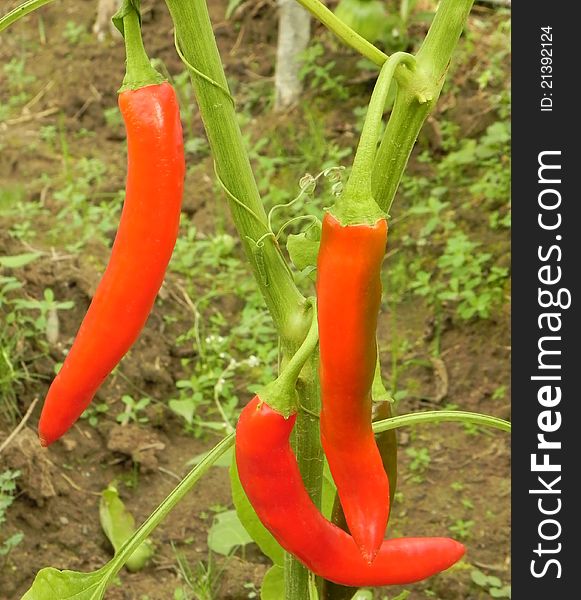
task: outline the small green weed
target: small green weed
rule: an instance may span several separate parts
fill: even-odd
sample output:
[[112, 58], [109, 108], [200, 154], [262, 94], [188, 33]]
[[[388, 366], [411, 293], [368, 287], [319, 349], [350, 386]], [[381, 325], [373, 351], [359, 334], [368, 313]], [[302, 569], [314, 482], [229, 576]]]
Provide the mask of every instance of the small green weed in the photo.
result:
[[302, 57], [302, 65], [299, 71], [299, 77], [304, 83], [306, 88], [312, 91], [322, 92], [338, 100], [344, 100], [348, 98], [349, 94], [344, 84], [345, 80], [344, 76], [336, 72], [336, 62], [332, 60], [330, 61], [325, 58], [326, 54], [325, 48], [321, 42], [316, 42], [303, 52]]
[[472, 534], [472, 529], [476, 523], [472, 520], [466, 520], [458, 519], [453, 524], [448, 527], [449, 531], [455, 536], [463, 540], [470, 538]]
[[213, 600], [220, 586], [223, 574], [223, 567], [218, 566], [210, 552], [207, 563], [200, 561], [192, 568], [189, 563], [184, 553], [178, 550], [172, 542], [172, 546], [177, 563], [179, 572], [184, 584], [177, 588], [174, 592], [173, 600]]
[[423, 474], [428, 468], [431, 462], [431, 458], [428, 447], [418, 448], [412, 447], [407, 449], [406, 450], [406, 454], [411, 460], [409, 466], [410, 470], [418, 474]]
[[66, 22], [66, 23], [62, 33], [63, 38], [67, 40], [71, 45], [77, 45], [82, 39], [86, 32], [86, 28], [85, 25], [70, 20]]
[[511, 586], [503, 584], [503, 583], [499, 577], [487, 575], [478, 569], [471, 570], [471, 578], [473, 583], [480, 588], [488, 592], [491, 598], [511, 598]]
[[151, 402], [151, 399], [147, 397], [142, 398], [136, 401], [129, 395], [123, 395], [121, 400], [125, 406], [124, 411], [117, 415], [116, 421], [121, 424], [130, 423], [143, 424], [148, 422], [148, 419], [146, 415], [140, 414], [148, 407]]
[[104, 402], [98, 402], [97, 400], [93, 400], [93, 401], [83, 413], [80, 418], [88, 420], [89, 425], [96, 428], [99, 423], [101, 416], [108, 412], [110, 407]]
[[[6, 522], [6, 513], [14, 501], [16, 492], [16, 480], [20, 475], [20, 471], [6, 470], [0, 474], [0, 526]], [[5, 556], [16, 546], [21, 542], [24, 537], [23, 533], [19, 532], [4, 540], [0, 540], [0, 556]]]

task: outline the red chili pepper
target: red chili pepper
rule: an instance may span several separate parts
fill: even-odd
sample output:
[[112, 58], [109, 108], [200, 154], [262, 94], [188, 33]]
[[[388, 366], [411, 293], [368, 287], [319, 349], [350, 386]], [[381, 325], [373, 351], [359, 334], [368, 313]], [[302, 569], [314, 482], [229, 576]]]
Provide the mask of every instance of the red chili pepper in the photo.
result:
[[287, 419], [256, 396], [243, 410], [237, 425], [235, 450], [238, 473], [243, 487], [260, 520], [285, 550], [297, 557], [308, 569], [325, 579], [344, 585], [363, 586], [402, 585], [422, 580], [450, 567], [463, 556], [465, 549], [463, 545], [449, 538], [402, 538], [383, 541], [373, 563], [369, 564], [362, 556], [353, 538], [324, 518], [311, 500], [304, 486], [295, 456], [290, 445], [290, 437], [296, 418], [296, 414]]
[[185, 167], [182, 128], [175, 90], [165, 82], [122, 92], [119, 96], [119, 106], [127, 128], [128, 168], [125, 202], [109, 262], [71, 348], [60, 371], [50, 387], [40, 419], [39, 434], [42, 445], [47, 446], [64, 434], [88, 406], [99, 387], [136, 340], [147, 319], [163, 280], [178, 234]]
[[350, 531], [366, 559], [371, 561], [382, 543], [389, 515], [389, 483], [373, 433], [371, 413], [372, 404], [371, 393], [377, 358], [376, 333], [381, 297], [380, 271], [387, 240], [387, 221], [381, 218], [373, 225], [355, 225], [343, 226], [328, 212], [323, 219], [322, 234], [317, 267], [317, 293], [320, 351], [320, 375], [322, 399], [321, 425], [321, 440], [340, 499]]

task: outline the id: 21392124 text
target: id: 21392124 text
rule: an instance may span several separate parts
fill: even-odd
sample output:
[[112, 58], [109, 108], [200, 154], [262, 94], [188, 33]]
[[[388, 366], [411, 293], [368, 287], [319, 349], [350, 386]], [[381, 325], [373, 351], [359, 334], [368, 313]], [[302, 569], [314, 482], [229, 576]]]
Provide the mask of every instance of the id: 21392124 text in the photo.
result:
[[553, 28], [550, 26], [542, 26], [540, 36], [540, 66], [541, 86], [542, 94], [540, 102], [540, 110], [543, 112], [552, 112], [553, 108]]

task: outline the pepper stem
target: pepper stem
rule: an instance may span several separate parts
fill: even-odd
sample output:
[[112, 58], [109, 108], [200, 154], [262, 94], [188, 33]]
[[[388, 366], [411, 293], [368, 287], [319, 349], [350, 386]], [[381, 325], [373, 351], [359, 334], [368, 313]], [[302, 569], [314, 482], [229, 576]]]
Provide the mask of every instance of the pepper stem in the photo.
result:
[[388, 59], [382, 67], [371, 98], [349, 180], [342, 195], [337, 201], [331, 213], [344, 225], [364, 223], [372, 225], [385, 215], [373, 198], [371, 183], [373, 168], [383, 113], [395, 71], [400, 64], [407, 64], [410, 68], [415, 68], [415, 59], [412, 55], [402, 52], [397, 52]]
[[285, 419], [296, 410], [296, 383], [305, 364], [315, 350], [318, 343], [318, 323], [315, 298], [308, 299], [312, 306], [312, 321], [308, 332], [302, 344], [296, 352], [286, 364], [277, 379], [266, 386], [259, 392], [258, 396], [272, 408], [285, 416]]
[[126, 73], [119, 91], [134, 90], [151, 85], [155, 85], [164, 82], [165, 78], [154, 69], [146, 52], [141, 34], [141, 23], [138, 0], [124, 0], [122, 6], [113, 18], [114, 25], [121, 31], [124, 38], [126, 51]]

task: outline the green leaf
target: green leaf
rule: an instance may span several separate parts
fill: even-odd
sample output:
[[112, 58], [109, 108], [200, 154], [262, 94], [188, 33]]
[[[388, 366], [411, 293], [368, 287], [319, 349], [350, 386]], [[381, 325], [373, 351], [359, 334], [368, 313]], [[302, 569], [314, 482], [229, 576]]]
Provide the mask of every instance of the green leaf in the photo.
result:
[[471, 571], [471, 578], [473, 582], [477, 585], [481, 587], [485, 587], [487, 585], [488, 579], [488, 578], [482, 571], [478, 570], [475, 570]]
[[195, 412], [195, 403], [190, 399], [180, 400], [176, 400], [174, 399], [169, 401], [169, 408], [175, 413], [183, 418], [189, 426], [193, 423], [193, 419]]
[[322, 486], [321, 509], [322, 514], [328, 519], [331, 519], [336, 492], [336, 487], [333, 480], [327, 460], [324, 460]]
[[[373, 402], [387, 402], [394, 403], [394, 399], [391, 394], [387, 390], [383, 382], [380, 364], [379, 359], [376, 361], [376, 365], [375, 372], [372, 387], [371, 393]], [[379, 351], [378, 354], [379, 357]]]
[[102, 568], [95, 572], [85, 573], [73, 571], [61, 571], [51, 567], [40, 570], [31, 587], [20, 600], [101, 600], [104, 596], [109, 577], [109, 568]]
[[[24, 538], [24, 534], [21, 532], [17, 532], [4, 541], [0, 545], [0, 556], [5, 556], [11, 552]], [[0, 523], [4, 520], [0, 514]], [[2, 502], [0, 502], [0, 511], [2, 508]], [[0, 499], [1, 501], [1, 494]]]
[[283, 567], [275, 564], [267, 571], [263, 579], [260, 594], [261, 600], [279, 600], [284, 597], [284, 571]]
[[320, 244], [319, 240], [308, 239], [306, 232], [298, 234], [292, 234], [288, 236], [286, 246], [292, 262], [299, 271], [309, 267], [315, 267], [317, 262], [317, 258]]
[[[107, 537], [110, 541], [116, 553], [131, 536], [135, 531], [135, 521], [133, 515], [129, 512], [120, 498], [115, 487], [110, 486], [102, 492], [99, 509], [99, 513], [101, 525]], [[145, 567], [147, 563], [153, 554], [153, 547], [148, 539], [138, 547], [129, 558], [126, 563], [126, 567], [133, 572], [138, 571]]]
[[235, 456], [233, 458], [230, 469], [230, 477], [232, 497], [235, 508], [240, 521], [248, 533], [264, 554], [270, 558], [274, 564], [282, 566], [284, 562], [284, 551], [269, 531], [264, 527], [247, 497], [241, 484], [239, 478], [236, 465]]
[[253, 541], [242, 524], [235, 510], [230, 510], [217, 515], [211, 528], [208, 535], [208, 546], [212, 551], [228, 557], [234, 548], [245, 545]]
[[30, 252], [17, 255], [9, 256], [0, 256], [0, 267], [3, 267], [13, 269], [22, 267], [32, 262], [38, 258], [41, 254], [37, 252]]

